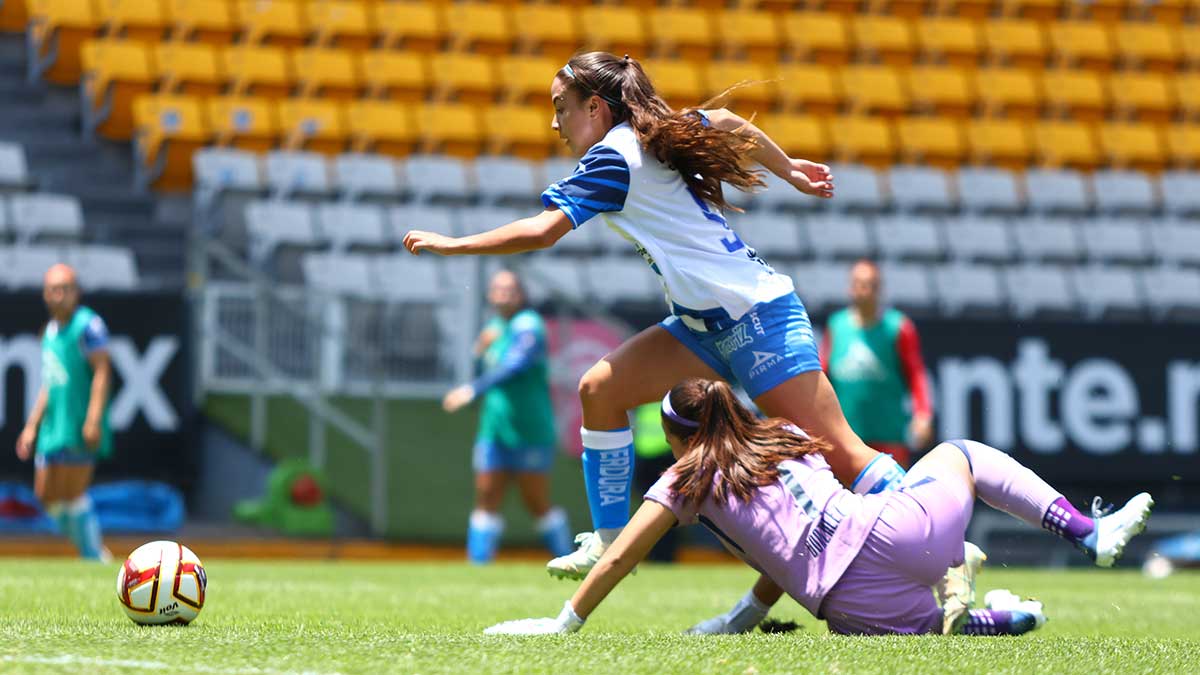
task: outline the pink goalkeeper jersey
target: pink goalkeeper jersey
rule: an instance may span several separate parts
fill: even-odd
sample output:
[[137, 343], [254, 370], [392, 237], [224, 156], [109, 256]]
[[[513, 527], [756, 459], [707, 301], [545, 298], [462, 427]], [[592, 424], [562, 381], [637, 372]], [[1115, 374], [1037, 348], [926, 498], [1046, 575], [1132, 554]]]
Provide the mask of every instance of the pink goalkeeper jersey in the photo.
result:
[[[731, 496], [726, 503], [717, 503], [712, 493], [696, 509], [683, 504], [670, 488], [676, 477], [674, 469], [668, 470], [645, 495], [645, 499], [656, 502], [671, 510], [681, 526], [700, 522], [717, 535], [729, 550], [745, 562], [777, 583], [794, 599], [819, 618], [820, 603], [859, 552], [887, 499], [878, 497], [864, 498], [847, 490], [839, 483], [822, 457], [816, 453], [779, 463], [779, 481], [756, 489], [748, 503]], [[719, 471], [713, 482], [723, 480]]]

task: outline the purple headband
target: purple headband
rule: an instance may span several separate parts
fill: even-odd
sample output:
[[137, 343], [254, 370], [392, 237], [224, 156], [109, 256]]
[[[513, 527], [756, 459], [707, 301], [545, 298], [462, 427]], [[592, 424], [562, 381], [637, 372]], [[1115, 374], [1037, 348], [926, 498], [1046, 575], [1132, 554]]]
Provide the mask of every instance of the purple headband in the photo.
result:
[[700, 426], [698, 422], [687, 419], [681, 416], [673, 410], [670, 400], [670, 391], [663, 397], [662, 408], [662, 413], [675, 422], [689, 428], [697, 428]]

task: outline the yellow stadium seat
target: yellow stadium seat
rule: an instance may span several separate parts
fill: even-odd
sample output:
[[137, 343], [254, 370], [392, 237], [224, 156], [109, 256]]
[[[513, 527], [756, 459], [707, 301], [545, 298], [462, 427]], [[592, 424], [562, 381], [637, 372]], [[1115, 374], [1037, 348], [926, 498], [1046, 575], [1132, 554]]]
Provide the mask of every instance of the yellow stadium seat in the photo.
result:
[[1092, 169], [1102, 162], [1096, 144], [1092, 127], [1088, 124], [1072, 121], [1055, 120], [1038, 122], [1033, 125], [1033, 131], [1035, 146], [1042, 163], [1048, 166]]
[[435, 5], [417, 1], [406, 1], [402, 2], [381, 2], [376, 4], [376, 25], [380, 33], [382, 46], [389, 49], [402, 48], [408, 50], [430, 53], [439, 50], [445, 37], [445, 30], [442, 18]]
[[439, 152], [457, 157], [472, 158], [480, 154], [483, 142], [482, 126], [479, 112], [475, 107], [459, 103], [437, 104], [421, 104], [416, 111], [416, 122], [423, 152]]
[[503, 99], [513, 102], [549, 104], [551, 84], [556, 74], [566, 62], [546, 56], [510, 56], [499, 59], [497, 68], [500, 82], [505, 91]]
[[538, 52], [562, 64], [576, 51], [581, 40], [581, 34], [579, 30], [577, 11], [568, 6], [549, 4], [519, 4], [512, 9], [514, 32], [519, 49], [526, 53]]
[[[1181, 48], [1181, 55], [1184, 62], [1190, 67], [1194, 69], [1200, 69], [1200, 25], [1184, 25], [1179, 28], [1179, 32]], [[1197, 8], [1197, 14], [1200, 15], [1200, 8]]]
[[107, 37], [120, 37], [148, 42], [157, 42], [163, 38], [168, 23], [161, 0], [97, 0], [97, 8], [102, 21], [102, 29]]
[[780, 65], [777, 71], [779, 97], [782, 104], [786, 109], [821, 115], [832, 115], [839, 110], [844, 99], [837, 74], [832, 66], [809, 63], [786, 63]]
[[1076, 69], [1055, 69], [1046, 71], [1043, 75], [1043, 83], [1046, 105], [1050, 110], [1069, 115], [1073, 118], [1090, 121], [1097, 121], [1105, 116], [1108, 101], [1101, 77], [1095, 72]]
[[500, 88], [500, 84], [495, 72], [494, 58], [484, 55], [456, 53], [433, 54], [430, 60], [430, 70], [435, 96], [440, 100], [446, 100], [453, 96], [462, 102], [484, 104], [492, 102]]
[[727, 57], [745, 58], [767, 66], [773, 66], [779, 62], [780, 56], [781, 37], [776, 16], [767, 12], [751, 10], [731, 10], [718, 13], [716, 21], [717, 35]]
[[501, 105], [487, 108], [482, 116], [489, 152], [496, 154], [508, 154], [535, 160], [543, 160], [553, 155], [561, 143], [556, 133], [551, 129], [552, 111], [548, 106], [516, 105]]
[[249, 44], [263, 43], [284, 47], [300, 47], [306, 42], [308, 30], [303, 11], [303, 5], [293, 0], [238, 0], [236, 7], [236, 15], [243, 28], [242, 41]]
[[1043, 68], [1047, 55], [1047, 47], [1045, 35], [1042, 26], [1035, 21], [1015, 19], [988, 20], [984, 25], [984, 41], [989, 54], [1011, 65], [1025, 67]]
[[166, 13], [171, 23], [171, 35], [174, 40], [194, 40], [216, 45], [224, 45], [232, 43], [240, 28], [236, 20], [232, 4], [226, 0], [167, 0]]
[[399, 101], [413, 102], [424, 100], [431, 86], [427, 56], [422, 53], [384, 50], [371, 50], [363, 54], [362, 61], [363, 81], [369, 96]]
[[919, 17], [925, 13], [927, 6], [926, 0], [867, 0], [866, 4], [868, 12], [872, 14], [884, 14], [911, 20]]
[[915, 109], [935, 112], [939, 114], [960, 117], [967, 117], [974, 106], [976, 99], [972, 81], [967, 70], [950, 66], [915, 66], [906, 73], [909, 94]]
[[713, 26], [713, 15], [702, 10], [685, 7], [661, 7], [649, 11], [647, 25], [655, 46], [655, 53], [677, 55], [684, 59], [701, 62], [706, 62], [712, 58], [717, 39]]
[[137, 164], [134, 175], [141, 187], [152, 187], [159, 190], [181, 190], [190, 188], [192, 181], [192, 154], [210, 141], [210, 134], [200, 100], [194, 96], [160, 95], [141, 95], [133, 102], [133, 115], [135, 127], [133, 146]]
[[1200, 166], [1200, 124], [1172, 124], [1166, 128], [1166, 143], [1172, 164], [1182, 167], [1191, 167]]
[[[702, 69], [694, 63], [687, 61], [648, 59], [640, 62], [653, 83], [657, 93], [673, 107], [680, 108], [700, 105], [715, 93], [706, 87]], [[548, 94], [543, 91], [541, 100], [548, 100]], [[548, 91], [548, 85], [542, 88]]]
[[1190, 4], [1194, 4], [1192, 0], [1159, 0], [1153, 3], [1147, 3], [1142, 10], [1157, 23], [1176, 25], [1181, 24], [1187, 16]]
[[419, 139], [412, 106], [406, 104], [387, 101], [360, 100], [347, 104], [347, 118], [351, 139], [351, 151], [356, 152], [369, 152], [398, 157], [402, 157], [412, 153]]
[[900, 152], [904, 161], [929, 164], [945, 168], [953, 168], [958, 166], [966, 156], [966, 145], [961, 121], [943, 117], [902, 117], [897, 122], [897, 135], [900, 145]]
[[287, 51], [279, 47], [263, 46], [244, 46], [230, 46], [220, 52], [221, 67], [231, 80], [231, 94], [280, 98], [290, 95], [294, 82], [291, 64]]
[[887, 66], [846, 66], [841, 73], [843, 90], [850, 110], [857, 113], [876, 112], [888, 114], [897, 114], [907, 109], [909, 101], [897, 69]]
[[1090, 0], [1086, 3], [1072, 3], [1069, 10], [1071, 16], [1082, 18], [1095, 22], [1110, 25], [1119, 21], [1131, 6], [1141, 5], [1140, 0]]
[[765, 116], [755, 122], [757, 126], [768, 134], [780, 147], [792, 157], [809, 157], [819, 160], [830, 155], [830, 144], [825, 122], [821, 116], [802, 114], [774, 114]]
[[347, 148], [348, 135], [341, 104], [337, 101], [312, 99], [285, 99], [279, 103], [280, 134], [283, 148], [291, 150], [303, 149], [326, 154], [338, 154]]
[[753, 113], [766, 113], [771, 109], [778, 96], [777, 85], [774, 81], [774, 73], [764, 65], [749, 61], [727, 61], [719, 60], [711, 63], [707, 70], [708, 89], [711, 95], [715, 96], [737, 85], [741, 85], [731, 92], [726, 101], [716, 101], [723, 106], [728, 106], [738, 111], [744, 118]]
[[26, 30], [28, 19], [28, 11], [26, 5], [26, 0], [6, 0], [0, 4], [0, 31], [7, 32], [22, 32]]
[[1008, 16], [1021, 17], [1043, 22], [1052, 20], [1058, 17], [1062, 8], [1062, 0], [1000, 0], [1002, 15]]
[[1120, 168], [1133, 168], [1145, 171], [1157, 171], [1162, 169], [1166, 163], [1167, 154], [1162, 132], [1159, 127], [1150, 124], [1138, 123], [1105, 123], [1100, 126], [1099, 133], [1101, 149], [1110, 164]]
[[855, 45], [859, 54], [869, 60], [878, 60], [888, 64], [902, 66], [912, 63], [916, 51], [910, 23], [906, 20], [896, 17], [862, 15], [852, 20], [850, 26]]
[[514, 42], [514, 36], [510, 26], [510, 18], [508, 9], [497, 4], [474, 1], [447, 5], [445, 9], [445, 21], [448, 31], [452, 49], [461, 50], [469, 49], [479, 53], [498, 55], [508, 53]]
[[831, 65], [842, 65], [850, 61], [851, 46], [848, 22], [845, 16], [830, 12], [796, 12], [783, 15], [783, 31], [786, 49], [799, 60], [806, 60]]
[[832, 152], [837, 161], [847, 162], [851, 161], [864, 163], [881, 168], [894, 163], [895, 155], [895, 145], [893, 129], [891, 124], [886, 118], [861, 115], [849, 115], [830, 118], [829, 125]]
[[939, 15], [947, 15], [959, 17], [976, 22], [982, 22], [991, 15], [994, 4], [993, 0], [933, 0], [934, 12]]
[[1173, 27], [1162, 23], [1142, 22], [1121, 22], [1114, 27], [1114, 41], [1120, 58], [1130, 65], [1149, 69], [1171, 71], [1179, 64], [1181, 57], [1178, 31]]
[[250, 151], [262, 153], [274, 148], [277, 144], [279, 137], [279, 125], [276, 105], [271, 99], [254, 97], [232, 96], [220, 96], [205, 100], [207, 118], [217, 145], [231, 145]]
[[371, 48], [374, 42], [375, 29], [367, 3], [360, 0], [317, 0], [308, 4], [309, 23], [312, 29], [314, 44], [318, 46], [334, 46], [360, 53]]
[[357, 98], [363, 90], [359, 61], [349, 49], [315, 47], [295, 50], [292, 55], [294, 67], [299, 83], [299, 96], [317, 96], [342, 100]]
[[1181, 73], [1171, 78], [1175, 96], [1181, 111], [1185, 117], [1193, 119], [1200, 118], [1200, 73]]
[[977, 63], [983, 48], [981, 34], [978, 23], [961, 17], [932, 17], [918, 19], [916, 23], [917, 42], [922, 52], [932, 59], [940, 60], [952, 65], [963, 67], [974, 67]]
[[1124, 117], [1135, 117], [1144, 121], [1165, 122], [1169, 120], [1175, 108], [1175, 104], [1168, 77], [1161, 73], [1125, 71], [1113, 74], [1108, 82], [1115, 110]]
[[1042, 100], [1037, 80], [1031, 71], [1018, 68], [1001, 67], [999, 68], [984, 68], [976, 71], [976, 90], [985, 110], [990, 114], [1003, 114], [1027, 119], [1037, 116]]
[[28, 39], [35, 48], [36, 58], [35, 69], [44, 78], [57, 84], [72, 85], [77, 84], [81, 75], [80, 52], [83, 41], [99, 35], [99, 21], [89, 0], [28, 0], [29, 24]]
[[1064, 21], [1049, 23], [1049, 39], [1057, 61], [1061, 64], [1103, 70], [1111, 68], [1114, 58], [1114, 52], [1110, 33], [1105, 25], [1091, 21]]
[[174, 93], [204, 97], [218, 95], [224, 87], [225, 77], [218, 54], [218, 48], [202, 42], [191, 42], [171, 41], [154, 44], [154, 55], [158, 79], [158, 92], [163, 93]]
[[1012, 169], [1022, 169], [1028, 165], [1033, 155], [1033, 145], [1029, 128], [1023, 123], [1014, 119], [983, 118], [968, 120], [966, 124], [966, 134], [970, 159], [973, 163], [994, 165]]
[[83, 114], [84, 127], [113, 140], [130, 140], [133, 132], [132, 102], [137, 96], [150, 92], [153, 86], [154, 74], [151, 51], [145, 43], [131, 40], [103, 40], [88, 40], [83, 45], [81, 55], [83, 93], [88, 103]]
[[627, 53], [636, 58], [646, 57], [649, 40], [642, 19], [642, 14], [633, 8], [607, 5], [596, 5], [582, 8], [579, 14], [585, 49], [604, 49], [620, 56]]

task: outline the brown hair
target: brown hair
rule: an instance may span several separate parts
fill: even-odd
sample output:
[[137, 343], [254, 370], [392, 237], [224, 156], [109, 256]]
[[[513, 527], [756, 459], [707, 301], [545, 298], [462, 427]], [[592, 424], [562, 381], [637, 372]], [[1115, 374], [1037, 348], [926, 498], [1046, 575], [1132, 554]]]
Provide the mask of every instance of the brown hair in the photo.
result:
[[697, 112], [697, 108], [672, 109], [657, 93], [640, 63], [626, 55], [623, 59], [607, 52], [594, 51], [576, 54], [558, 74], [582, 100], [596, 94], [609, 106], [615, 124], [629, 121], [643, 147], [659, 161], [677, 171], [688, 186], [699, 198], [721, 209], [734, 208], [723, 197], [722, 182], [748, 192], [765, 184], [758, 171], [742, 166], [744, 156], [756, 147], [754, 142], [735, 133], [709, 126]]
[[[732, 495], [744, 502], [749, 500], [754, 490], [778, 480], [778, 462], [831, 449], [825, 441], [800, 434], [796, 428], [782, 418], [760, 420], [741, 404], [726, 382], [691, 378], [677, 384], [669, 393], [672, 410], [679, 416], [698, 423], [698, 427], [690, 428], [663, 415], [667, 431], [685, 441], [687, 450], [674, 466], [675, 478], [672, 488], [688, 504], [698, 504], [711, 494], [718, 503], [724, 503]], [[721, 471], [722, 479], [714, 484], [714, 474]]]

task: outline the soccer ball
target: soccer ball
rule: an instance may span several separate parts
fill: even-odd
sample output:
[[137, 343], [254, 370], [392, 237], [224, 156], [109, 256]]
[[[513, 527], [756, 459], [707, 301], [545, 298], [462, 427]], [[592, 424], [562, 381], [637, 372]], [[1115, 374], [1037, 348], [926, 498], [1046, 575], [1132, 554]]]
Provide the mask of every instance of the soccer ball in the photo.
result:
[[186, 624], [195, 619], [204, 605], [207, 580], [205, 571], [199, 559], [191, 550], [179, 543], [170, 541], [153, 541], [139, 547], [129, 555], [117, 575], [117, 595], [126, 614], [136, 623], [144, 625], [167, 624]]

